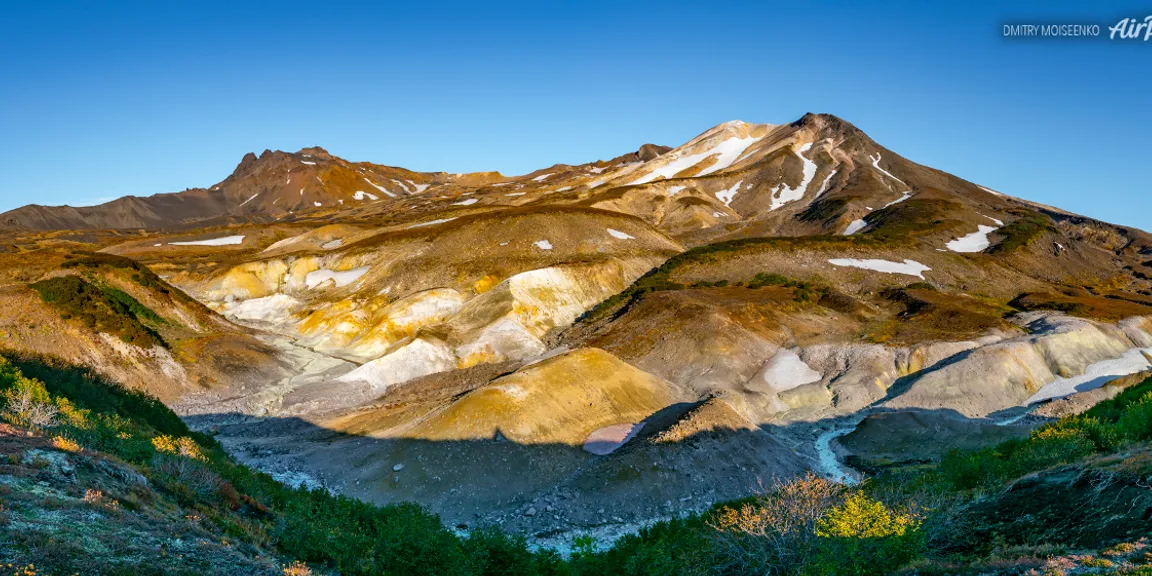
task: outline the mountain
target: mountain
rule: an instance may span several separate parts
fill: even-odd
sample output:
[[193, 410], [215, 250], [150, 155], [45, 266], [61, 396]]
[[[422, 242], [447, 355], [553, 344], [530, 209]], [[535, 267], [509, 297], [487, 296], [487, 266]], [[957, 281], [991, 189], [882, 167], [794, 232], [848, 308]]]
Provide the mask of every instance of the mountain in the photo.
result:
[[[48, 206], [30, 205], [0, 215], [0, 226], [27, 230], [148, 228], [167, 229], [246, 221], [262, 222], [290, 218], [296, 213], [346, 209], [372, 202], [393, 200], [420, 195], [433, 186], [473, 187], [507, 180], [497, 172], [465, 174], [423, 173], [363, 162], [353, 163], [331, 155], [321, 147], [309, 147], [294, 153], [266, 150], [258, 157], [253, 153], [246, 154], [231, 175], [213, 186], [145, 197], [126, 197], [92, 207]], [[649, 144], [634, 153], [621, 156], [616, 162], [640, 161], [653, 158], [669, 148]], [[558, 165], [553, 169], [560, 170], [569, 167]]]
[[[377, 504], [420, 503], [455, 526], [498, 526], [555, 547], [588, 533], [609, 539], [645, 523], [748, 496], [761, 480], [799, 478], [810, 472], [851, 483], [866, 473], [906, 473], [906, 465], [941, 465], [949, 446], [975, 449], [1024, 437], [1050, 420], [1056, 403], [1098, 402], [1111, 381], [1152, 367], [1152, 235], [1021, 199], [909, 161], [836, 116], [811, 113], [787, 125], [725, 122], [674, 148], [646, 144], [633, 153], [576, 165], [556, 164], [524, 175], [423, 173], [336, 158], [319, 148], [246, 156], [231, 176], [209, 189], [119, 201], [86, 209], [28, 207], [6, 213], [0, 240], [4, 295], [12, 305], [4, 328], [21, 353], [47, 352], [162, 397], [193, 429], [210, 431], [233, 458], [276, 476]], [[90, 320], [42, 289], [46, 281], [101, 312]], [[148, 379], [166, 353], [187, 374]]]

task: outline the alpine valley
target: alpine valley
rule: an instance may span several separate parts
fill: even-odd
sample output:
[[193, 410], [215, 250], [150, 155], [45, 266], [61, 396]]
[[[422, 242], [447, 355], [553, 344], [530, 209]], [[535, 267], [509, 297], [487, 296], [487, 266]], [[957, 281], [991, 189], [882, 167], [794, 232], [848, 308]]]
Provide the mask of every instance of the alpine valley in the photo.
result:
[[[322, 516], [319, 506], [290, 504], [290, 494], [341, 502], [346, 508], [405, 511], [433, 524], [459, 548], [486, 537], [525, 540], [523, 554], [571, 573], [775, 573], [737, 563], [730, 542], [671, 546], [700, 556], [677, 557], [676, 570], [640, 571], [658, 564], [637, 558], [667, 531], [756, 534], [731, 516], [781, 486], [858, 491], [913, 519], [924, 573], [930, 561], [942, 572], [959, 553], [965, 562], [997, 574], [1006, 558], [1027, 558], [1011, 568], [1043, 568], [1050, 558], [1131, 545], [1109, 562], [1133, 562], [1149, 529], [1149, 440], [1099, 442], [1088, 452], [1062, 447], [1034, 467], [1011, 471], [962, 463], [958, 459], [1019, 464], [1025, 457], [995, 457], [1045, 439], [1082, 415], [1146, 389], [1152, 367], [1152, 234], [1070, 213], [917, 164], [875, 142], [845, 119], [810, 113], [789, 124], [721, 123], [677, 148], [645, 143], [636, 151], [576, 165], [556, 164], [518, 177], [495, 172], [452, 174], [348, 161], [317, 147], [248, 155], [217, 185], [87, 207], [29, 205], [0, 215], [0, 350], [10, 391], [35, 378], [56, 398], [55, 417], [38, 424], [10, 393], [8, 429], [0, 430], [0, 528], [26, 535], [0, 547], [23, 560], [52, 563], [32, 537], [72, 540], [71, 555], [109, 558], [102, 570], [133, 573], [163, 549], [162, 565], [190, 573], [280, 573], [280, 563], [301, 559], [319, 573], [466, 573], [463, 564], [400, 564], [423, 549], [398, 547], [391, 557], [337, 552], [347, 541], [294, 533], [288, 514]], [[59, 432], [70, 407], [132, 422], [138, 402], [180, 418], [139, 424], [146, 455], [121, 454], [79, 426]], [[175, 459], [216, 463], [205, 492]], [[932, 497], [902, 505], [932, 473], [952, 479]], [[84, 495], [85, 513], [62, 512], [32, 493], [70, 503]], [[931, 512], [947, 509], [949, 522], [964, 522], [966, 540]], [[94, 401], [90, 390], [105, 385], [117, 402]]]

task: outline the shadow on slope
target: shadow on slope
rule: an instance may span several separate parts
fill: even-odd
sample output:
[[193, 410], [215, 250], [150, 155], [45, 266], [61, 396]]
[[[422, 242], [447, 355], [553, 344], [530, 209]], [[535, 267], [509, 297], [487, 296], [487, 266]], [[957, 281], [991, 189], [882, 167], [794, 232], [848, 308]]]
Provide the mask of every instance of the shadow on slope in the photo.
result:
[[428, 507], [451, 525], [462, 527], [498, 523], [511, 531], [542, 536], [573, 529], [637, 522], [703, 509], [715, 502], [747, 496], [776, 478], [790, 478], [810, 467], [811, 458], [794, 450], [778, 429], [735, 428], [722, 422], [709, 429], [695, 429], [669, 435], [684, 414], [702, 403], [680, 403], [660, 411], [648, 418], [640, 433], [609, 455], [597, 456], [569, 444], [523, 444], [510, 441], [499, 431], [490, 438], [430, 441], [418, 438], [357, 436], [327, 429], [298, 418], [254, 417], [233, 413], [209, 414], [185, 418], [191, 428], [211, 433], [235, 458], [288, 483], [318, 485], [371, 503], [385, 504], [412, 501]]

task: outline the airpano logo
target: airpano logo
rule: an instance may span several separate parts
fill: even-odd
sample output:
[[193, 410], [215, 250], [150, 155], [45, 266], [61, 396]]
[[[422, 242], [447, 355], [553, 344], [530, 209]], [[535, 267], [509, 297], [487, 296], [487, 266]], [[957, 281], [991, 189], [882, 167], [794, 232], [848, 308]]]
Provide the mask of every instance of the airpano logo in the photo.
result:
[[1108, 28], [1110, 34], [1109, 38], [1114, 40], [1119, 39], [1128, 39], [1141, 40], [1146, 42], [1152, 39], [1152, 16], [1147, 16], [1141, 21], [1135, 18], [1124, 18], [1114, 26]]
[[1013, 38], [1104, 38], [1107, 30], [1107, 38], [1112, 41], [1131, 40], [1147, 42], [1152, 40], [1152, 15], [1141, 19], [1127, 16], [1111, 26], [1090, 23], [1007, 23], [1003, 25], [1003, 36]]

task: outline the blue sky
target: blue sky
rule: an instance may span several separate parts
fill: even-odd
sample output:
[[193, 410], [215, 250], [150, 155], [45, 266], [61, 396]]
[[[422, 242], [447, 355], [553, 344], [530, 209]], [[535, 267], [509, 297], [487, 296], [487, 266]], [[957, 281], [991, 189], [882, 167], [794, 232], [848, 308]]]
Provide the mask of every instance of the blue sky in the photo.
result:
[[1005, 22], [1086, 22], [1110, 25], [1126, 16], [1145, 18], [1152, 6], [1095, 3], [789, 2], [422, 2], [418, 3], [338, 2], [44, 2], [0, 3], [0, 211], [26, 204], [83, 204], [128, 194], [145, 195], [213, 184], [227, 176], [246, 152], [320, 145], [339, 156], [422, 170], [526, 172], [558, 162], [575, 163], [619, 155], [647, 142], [676, 145], [727, 119], [784, 124], [808, 111], [833, 113], [859, 126], [881, 144], [911, 159], [1005, 192], [1106, 220], [1152, 230], [1152, 203], [1148, 200], [1152, 123], [1152, 42], [1111, 42], [1105, 39], [1003, 39]]

